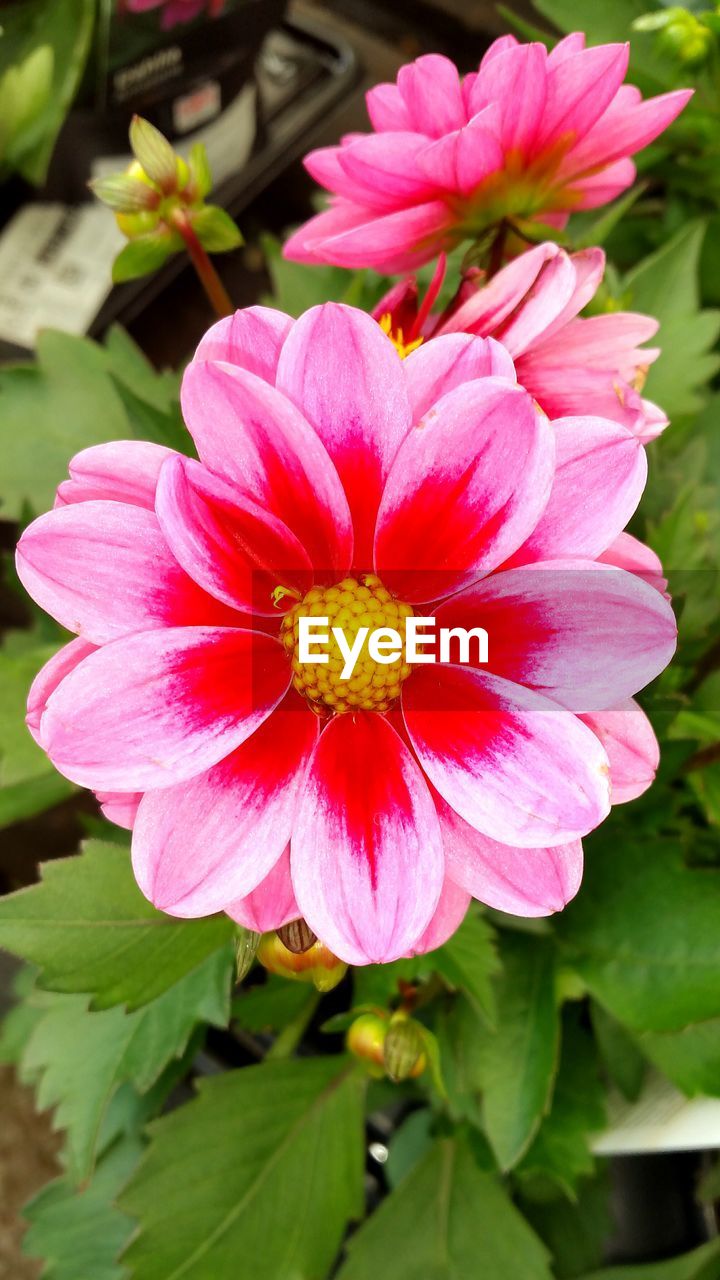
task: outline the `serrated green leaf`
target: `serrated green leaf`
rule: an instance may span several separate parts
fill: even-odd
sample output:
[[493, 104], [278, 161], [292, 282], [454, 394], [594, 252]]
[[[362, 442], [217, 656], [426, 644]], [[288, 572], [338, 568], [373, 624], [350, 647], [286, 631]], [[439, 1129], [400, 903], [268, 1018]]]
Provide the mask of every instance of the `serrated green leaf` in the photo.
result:
[[454, 988], [463, 990], [480, 1015], [492, 1023], [495, 1018], [495, 999], [492, 981], [499, 969], [494, 930], [480, 912], [471, 909], [455, 933], [441, 948], [429, 954], [428, 961], [443, 978]]
[[3, 461], [0, 483], [0, 513], [5, 520], [26, 517], [28, 506], [35, 514], [51, 507], [57, 485], [66, 477], [68, 460], [79, 450], [89, 445], [126, 438], [130, 429], [122, 402], [107, 374], [103, 351], [90, 341], [47, 329], [38, 338], [36, 364], [0, 368], [0, 449]]
[[478, 1274], [497, 1280], [550, 1280], [547, 1251], [510, 1200], [499, 1181], [478, 1167], [468, 1143], [460, 1137], [437, 1142], [348, 1243], [348, 1259], [339, 1271], [338, 1280], [366, 1280], [388, 1274], [388, 1259], [392, 1259], [392, 1280], [466, 1280]]
[[502, 971], [496, 987], [497, 1019], [495, 1030], [486, 1030], [479, 1043], [478, 1078], [482, 1086], [482, 1114], [485, 1131], [501, 1168], [506, 1171], [518, 1163], [531, 1144], [550, 1105], [558, 1064], [560, 1029], [555, 999], [555, 963], [552, 942], [548, 938], [508, 933], [502, 937]]
[[612, 822], [607, 822], [606, 829], [589, 840], [584, 882], [577, 898], [556, 918], [555, 930], [569, 960], [597, 1000], [621, 1022], [636, 1030], [677, 1031], [689, 1023], [720, 1016], [720, 934], [717, 928], [717, 904], [720, 893], [720, 870], [688, 868], [683, 865], [681, 851], [675, 841], [636, 837], [620, 840]]
[[95, 1009], [126, 1003], [132, 1010], [157, 998], [232, 939], [233, 924], [225, 915], [184, 922], [156, 911], [139, 891], [133, 876], [128, 852], [118, 846], [92, 841], [86, 845], [83, 855], [44, 864], [41, 882], [0, 900], [0, 945], [39, 967], [39, 985], [51, 991], [90, 994]]
[[232, 956], [229, 947], [213, 955], [157, 999], [131, 1014], [119, 1007], [89, 1013], [85, 996], [44, 995], [44, 1015], [35, 1025], [20, 1060], [20, 1078], [35, 1084], [39, 1109], [54, 1108], [54, 1126], [67, 1132], [64, 1154], [70, 1180], [76, 1186], [90, 1177], [107, 1108], [122, 1083], [130, 1081], [141, 1094], [148, 1091], [171, 1061], [182, 1056], [198, 1021], [221, 1026], [227, 1023]]
[[116, 1260], [132, 1229], [132, 1222], [115, 1207], [115, 1197], [139, 1161], [143, 1145], [136, 1139], [126, 1139], [115, 1146], [101, 1161], [91, 1185], [83, 1191], [77, 1192], [66, 1178], [57, 1179], [41, 1190], [22, 1210], [30, 1226], [23, 1240], [23, 1252], [26, 1257], [44, 1260], [43, 1280], [123, 1280], [127, 1273]]
[[592, 1174], [594, 1162], [589, 1145], [589, 1136], [603, 1129], [606, 1119], [603, 1087], [599, 1077], [593, 1039], [581, 1024], [577, 1007], [571, 1006], [564, 1012], [562, 1030], [562, 1051], [550, 1112], [543, 1121], [534, 1140], [516, 1170], [518, 1176], [526, 1178], [540, 1176], [556, 1183], [571, 1199], [575, 1198], [579, 1180]]
[[690, 1025], [677, 1032], [644, 1032], [638, 1034], [638, 1043], [644, 1054], [686, 1095], [720, 1096], [720, 1017]]
[[348, 1221], [362, 1213], [364, 1147], [361, 1079], [346, 1059], [326, 1058], [267, 1063], [201, 1081], [197, 1098], [153, 1125], [150, 1150], [120, 1201], [120, 1208], [140, 1220], [138, 1231], [124, 1258], [135, 1280], [234, 1280], [245, 1258], [255, 1280], [318, 1280], [326, 1275], [340, 1245]]
[[193, 227], [201, 243], [208, 253], [216, 253], [234, 250], [243, 244], [243, 236], [234, 221], [226, 211], [217, 206], [208, 205], [192, 213], [191, 218]]
[[583, 1180], [579, 1186], [575, 1200], [571, 1201], [560, 1195], [548, 1201], [547, 1194], [532, 1200], [527, 1197], [526, 1188], [521, 1191], [520, 1202], [523, 1213], [530, 1224], [550, 1250], [553, 1257], [553, 1274], [560, 1280], [575, 1280], [589, 1269], [601, 1265], [605, 1244], [613, 1229], [613, 1222], [610, 1210], [610, 1178], [607, 1162], [601, 1162], [594, 1178]]

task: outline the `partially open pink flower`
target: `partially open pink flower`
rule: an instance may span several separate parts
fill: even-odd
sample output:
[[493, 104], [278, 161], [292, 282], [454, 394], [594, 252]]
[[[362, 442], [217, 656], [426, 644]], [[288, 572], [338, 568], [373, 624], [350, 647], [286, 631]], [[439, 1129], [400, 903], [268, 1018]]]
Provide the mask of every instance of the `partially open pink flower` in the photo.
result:
[[[550, 423], [515, 380], [510, 356], [494, 341], [458, 333], [432, 341], [402, 360], [371, 316], [330, 303], [294, 321], [275, 311], [251, 307], [209, 330], [184, 377], [181, 403], [201, 461], [152, 445], [129, 442], [99, 446], [77, 455], [57, 509], [37, 519], [22, 536], [16, 562], [26, 589], [77, 638], [40, 673], [29, 697], [28, 724], [61, 773], [99, 792], [107, 809], [133, 825], [133, 867], [142, 890], [161, 909], [187, 918], [224, 910], [252, 926], [273, 928], [299, 912], [333, 953], [351, 963], [382, 961], [439, 944], [462, 918], [470, 893], [502, 909], [538, 916], [560, 909], [579, 887], [582, 836], [604, 820], [613, 788], [638, 790], [652, 775], [641, 711], [606, 724], [606, 708], [621, 707], [669, 661], [676, 640], [673, 614], [663, 595], [636, 575], [596, 562], [632, 515], [645, 481], [645, 452], [623, 425], [589, 417]], [[490, 661], [452, 660], [430, 665], [378, 664], [364, 650], [357, 677], [344, 682], [337, 666], [310, 667], [299, 660], [298, 618], [326, 615], [342, 626], [406, 626], [417, 614], [436, 617], [437, 626], [487, 627]]]
[[139, 13], [160, 8], [162, 12], [161, 17], [161, 25], [163, 29], [170, 29], [174, 26], [192, 21], [206, 10], [211, 17], [219, 15], [224, 7], [224, 0], [121, 0], [120, 8], [124, 7], [128, 12]]
[[391, 334], [401, 333], [405, 344], [452, 332], [466, 332], [499, 339], [513, 357], [518, 379], [551, 418], [589, 413], [623, 423], [645, 442], [656, 437], [668, 423], [661, 409], [640, 395], [649, 365], [657, 359], [660, 349], [641, 347], [657, 333], [658, 321], [642, 314], [616, 312], [580, 319], [579, 314], [597, 292], [605, 269], [605, 254], [598, 248], [570, 254], [553, 243], [544, 243], [517, 257], [483, 286], [481, 274], [465, 282], [457, 305], [450, 315], [428, 315], [427, 298], [420, 305], [416, 282], [411, 278], [394, 285], [373, 312]]
[[379, 84], [366, 95], [373, 133], [348, 135], [339, 146], [312, 151], [304, 161], [311, 175], [332, 194], [331, 208], [308, 221], [285, 245], [285, 255], [293, 260], [329, 262], [352, 268], [371, 267], [392, 273], [409, 270], [459, 241], [478, 238], [486, 228], [505, 217], [534, 218], [562, 227], [571, 211], [603, 205], [633, 183], [636, 169], [629, 157], [653, 141], [678, 115], [691, 93], [681, 90], [643, 101], [637, 88], [623, 84], [628, 62], [628, 45], [616, 44], [587, 48], [582, 33], [564, 38], [549, 55], [541, 43], [519, 44], [512, 35], [494, 41], [477, 71], [461, 79], [453, 63], [441, 55], [427, 55], [400, 69], [396, 84]]

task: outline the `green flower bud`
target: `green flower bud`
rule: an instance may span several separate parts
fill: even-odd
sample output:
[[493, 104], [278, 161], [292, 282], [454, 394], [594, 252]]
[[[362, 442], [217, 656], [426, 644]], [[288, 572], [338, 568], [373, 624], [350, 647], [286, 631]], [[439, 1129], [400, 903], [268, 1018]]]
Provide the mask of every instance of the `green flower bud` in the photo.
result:
[[117, 213], [127, 214], [155, 210], [160, 202], [160, 195], [151, 187], [130, 172], [94, 180], [88, 184], [98, 199]]
[[288, 949], [276, 933], [263, 935], [258, 948], [257, 957], [259, 961], [268, 971], [295, 981], [311, 983], [321, 992], [329, 991], [341, 981], [347, 971], [347, 965], [341, 961], [318, 939], [306, 950], [300, 953], [296, 953]]
[[353, 1022], [348, 1030], [346, 1038], [346, 1047], [353, 1055], [368, 1066], [371, 1074], [378, 1078], [384, 1075], [384, 1044], [388, 1029], [388, 1016], [369, 1012], [360, 1015]]
[[418, 1076], [425, 1070], [426, 1062], [422, 1032], [419, 1025], [403, 1014], [395, 1014], [391, 1020], [384, 1043], [384, 1063], [387, 1074], [391, 1080], [398, 1082]]
[[135, 115], [132, 120], [129, 133], [132, 152], [150, 180], [157, 184], [163, 194], [167, 195], [177, 190], [179, 185], [178, 158], [172, 146], [160, 131], [147, 120]]
[[237, 984], [241, 983], [251, 969], [255, 959], [260, 941], [262, 935], [238, 925], [236, 931], [235, 943], [236, 963], [236, 975], [235, 980]]

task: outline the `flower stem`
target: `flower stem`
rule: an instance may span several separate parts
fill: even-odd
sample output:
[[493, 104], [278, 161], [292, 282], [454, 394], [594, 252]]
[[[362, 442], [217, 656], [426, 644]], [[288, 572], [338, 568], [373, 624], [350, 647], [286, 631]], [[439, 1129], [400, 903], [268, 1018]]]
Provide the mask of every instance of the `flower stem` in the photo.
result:
[[502, 221], [499, 226], [498, 231], [491, 248], [490, 253], [486, 277], [486, 282], [493, 278], [502, 267], [504, 251], [508, 228], [506, 223]]
[[177, 208], [172, 215], [172, 224], [183, 239], [195, 271], [217, 317], [221, 319], [234, 313], [235, 308], [207, 253], [200, 242], [185, 211]]

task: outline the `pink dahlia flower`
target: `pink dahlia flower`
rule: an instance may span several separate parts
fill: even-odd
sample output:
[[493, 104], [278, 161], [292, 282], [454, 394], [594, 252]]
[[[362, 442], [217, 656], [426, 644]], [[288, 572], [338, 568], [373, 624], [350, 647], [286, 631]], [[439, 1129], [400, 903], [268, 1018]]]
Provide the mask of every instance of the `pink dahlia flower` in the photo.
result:
[[207, 10], [209, 16], [217, 16], [223, 11], [225, 0], [120, 0], [120, 7], [132, 13], [140, 13], [158, 8], [162, 9], [161, 20], [162, 29], [168, 30], [175, 26], [192, 21], [199, 16], [202, 12]]
[[582, 33], [565, 37], [549, 55], [541, 43], [519, 44], [512, 35], [494, 41], [477, 71], [461, 79], [454, 65], [442, 55], [427, 55], [400, 69], [396, 84], [380, 84], [367, 93], [367, 106], [374, 133], [345, 136], [340, 146], [315, 150], [304, 160], [309, 173], [333, 195], [330, 208], [308, 221], [285, 245], [285, 256], [300, 261], [333, 263], [352, 268], [370, 267], [391, 273], [406, 271], [435, 257], [439, 251], [467, 239], [477, 239], [487, 227], [505, 217], [536, 218], [562, 227], [572, 211], [604, 205], [631, 185], [637, 172], [629, 157], [655, 139], [679, 114], [692, 92], [680, 90], [644, 101], [635, 87], [623, 84], [628, 62], [628, 45], [617, 44], [586, 48]]
[[542, 244], [517, 257], [484, 285], [467, 279], [453, 313], [435, 316], [428, 312], [440, 283], [442, 263], [423, 303], [419, 303], [417, 286], [413, 278], [398, 283], [383, 298], [373, 313], [404, 351], [431, 337], [461, 331], [499, 339], [513, 357], [518, 379], [551, 418], [589, 413], [623, 423], [645, 443], [661, 433], [668, 421], [660, 408], [640, 395], [649, 365], [657, 359], [660, 349], [641, 346], [656, 334], [659, 322], [646, 315], [618, 312], [579, 319], [579, 314], [596, 293], [604, 274], [605, 255], [598, 247], [569, 255], [553, 243]]
[[[631, 696], [666, 665], [675, 647], [674, 615], [662, 594], [637, 575], [600, 562], [636, 507], [646, 476], [645, 451], [625, 426], [594, 417], [564, 418], [552, 425], [516, 381], [510, 355], [494, 340], [459, 333], [436, 339], [402, 360], [371, 316], [329, 303], [296, 320], [263, 307], [241, 311], [208, 331], [184, 377], [181, 403], [200, 461], [152, 444], [125, 442], [91, 448], [74, 458], [54, 510], [31, 523], [19, 543], [17, 569], [32, 598], [78, 636], [41, 671], [30, 693], [28, 723], [62, 774], [97, 791], [109, 815], [133, 827], [132, 862], [140, 888], [159, 909], [188, 918], [223, 911], [254, 928], [275, 928], [300, 914], [332, 952], [351, 964], [383, 961], [438, 945], [459, 924], [471, 895], [504, 910], [535, 916], [559, 910], [579, 888], [583, 837], [604, 819], [611, 801], [637, 795], [652, 779], [657, 757], [653, 732]], [[488, 628], [490, 661], [379, 665], [364, 648], [354, 677], [344, 682], [337, 663], [313, 668], [299, 660], [298, 618], [326, 616], [339, 625], [406, 628], [417, 613], [441, 625]]]

